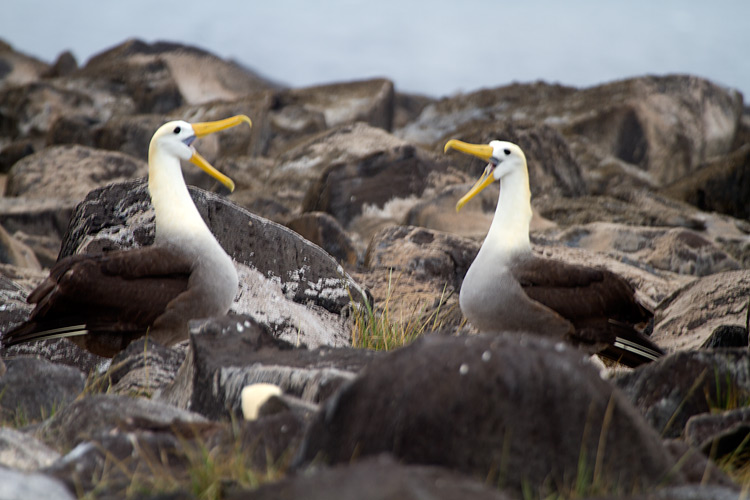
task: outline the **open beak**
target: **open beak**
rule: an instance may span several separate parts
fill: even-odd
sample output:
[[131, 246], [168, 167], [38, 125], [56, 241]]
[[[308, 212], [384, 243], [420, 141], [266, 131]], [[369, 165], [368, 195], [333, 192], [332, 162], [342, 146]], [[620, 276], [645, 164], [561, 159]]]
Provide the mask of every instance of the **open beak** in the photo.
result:
[[[236, 126], [244, 122], [252, 127], [252, 122], [246, 115], [238, 115], [223, 120], [208, 122], [204, 122], [191, 124], [197, 138], [203, 137], [210, 134]], [[235, 185], [231, 179], [220, 172], [211, 165], [199, 154], [194, 150], [190, 161], [197, 166], [226, 186], [230, 191], [234, 191]]]
[[449, 140], [444, 147], [446, 154], [451, 148], [477, 157], [488, 162], [488, 164], [480, 179], [475, 184], [468, 193], [459, 200], [456, 205], [457, 213], [465, 204], [488, 186], [494, 182], [493, 172], [496, 165], [492, 158], [493, 152], [493, 148], [488, 145], [475, 145], [456, 140]]

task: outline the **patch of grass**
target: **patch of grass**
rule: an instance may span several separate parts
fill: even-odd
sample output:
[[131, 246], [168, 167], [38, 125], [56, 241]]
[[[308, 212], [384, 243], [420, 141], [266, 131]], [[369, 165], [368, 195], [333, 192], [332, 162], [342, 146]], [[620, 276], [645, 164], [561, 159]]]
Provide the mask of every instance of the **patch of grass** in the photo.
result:
[[390, 273], [385, 301], [376, 308], [366, 298], [363, 305], [357, 304], [352, 300], [353, 308], [353, 321], [352, 346], [359, 348], [388, 351], [407, 345], [426, 332], [437, 330], [444, 326], [442, 311], [452, 293], [447, 291], [447, 286], [444, 287], [437, 306], [429, 314], [430, 305], [425, 303], [417, 309], [417, 306], [405, 319], [403, 313], [397, 318], [392, 313], [392, 306], [395, 286]]
[[[15, 429], [19, 429], [30, 425], [42, 422], [55, 415], [60, 408], [60, 401], [53, 401], [50, 407], [40, 406], [39, 408], [38, 417], [29, 415], [29, 410], [20, 404], [13, 410], [2, 406], [2, 401], [5, 391], [0, 392], [0, 427], [7, 427]], [[30, 413], [34, 414], [33, 409]]]
[[119, 459], [106, 450], [101, 450], [104, 457], [103, 463], [89, 480], [95, 487], [88, 491], [81, 485], [77, 484], [77, 496], [82, 499], [93, 500], [102, 496], [109, 497], [115, 492], [117, 497], [140, 499], [144, 494], [153, 495], [158, 493], [167, 494], [179, 491], [187, 492], [202, 500], [220, 500], [228, 487], [253, 489], [263, 484], [279, 480], [285, 475], [292, 455], [291, 451], [276, 460], [268, 455], [266, 468], [259, 469], [252, 459], [253, 450], [244, 449], [237, 428], [234, 432], [234, 446], [218, 446], [211, 448], [198, 433], [176, 437], [179, 444], [176, 448], [144, 447], [136, 438], [133, 442], [134, 452], [124, 460]]
[[712, 413], [717, 413], [747, 407], [750, 403], [750, 394], [740, 388], [734, 380], [729, 372], [725, 372], [723, 376], [715, 369], [713, 392], [706, 388], [704, 389], [707, 402]]

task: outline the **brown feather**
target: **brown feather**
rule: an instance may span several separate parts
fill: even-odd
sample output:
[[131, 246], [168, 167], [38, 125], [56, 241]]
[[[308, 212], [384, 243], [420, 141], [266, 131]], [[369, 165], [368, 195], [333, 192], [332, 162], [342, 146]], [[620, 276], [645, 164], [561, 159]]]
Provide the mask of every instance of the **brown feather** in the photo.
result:
[[87, 348], [98, 354], [111, 355], [108, 347], [89, 349], [98, 341], [94, 338], [116, 333], [117, 339], [101, 340], [104, 345], [118, 346], [142, 335], [167, 308], [168, 304], [187, 289], [191, 270], [191, 261], [168, 249], [154, 246], [97, 255], [76, 255], [61, 260], [51, 269], [49, 277], [30, 294], [27, 300], [36, 305], [27, 322], [5, 335], [3, 344], [11, 345], [52, 336], [56, 333], [44, 334], [50, 331], [83, 324], [88, 332], [87, 339], [79, 338], [77, 343], [85, 342]]
[[576, 329], [571, 338], [576, 343], [592, 346], [604, 356], [631, 366], [643, 363], [645, 359], [627, 350], [616, 347], [623, 339], [651, 350], [658, 354], [664, 354], [662, 350], [640, 331], [653, 320], [653, 314], [636, 300], [634, 288], [618, 275], [602, 268], [591, 268], [538, 257], [531, 254], [516, 259], [511, 267], [512, 276], [518, 281], [529, 298], [553, 310], [572, 323]]

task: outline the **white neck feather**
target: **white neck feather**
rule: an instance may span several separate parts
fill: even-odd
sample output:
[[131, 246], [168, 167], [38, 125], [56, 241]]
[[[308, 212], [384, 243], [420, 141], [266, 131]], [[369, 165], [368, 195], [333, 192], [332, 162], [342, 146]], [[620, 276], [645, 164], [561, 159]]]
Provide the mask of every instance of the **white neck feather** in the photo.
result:
[[203, 220], [193, 202], [183, 178], [179, 160], [175, 156], [152, 149], [149, 153], [149, 190], [155, 211], [156, 239], [156, 244], [165, 244], [176, 245], [186, 250], [205, 245], [209, 240], [218, 244]]
[[482, 246], [480, 253], [492, 255], [492, 259], [509, 257], [520, 252], [531, 251], [529, 236], [529, 228], [532, 215], [530, 200], [531, 195], [529, 185], [528, 172], [526, 168], [515, 170], [502, 178], [498, 203], [494, 217], [486, 238]]

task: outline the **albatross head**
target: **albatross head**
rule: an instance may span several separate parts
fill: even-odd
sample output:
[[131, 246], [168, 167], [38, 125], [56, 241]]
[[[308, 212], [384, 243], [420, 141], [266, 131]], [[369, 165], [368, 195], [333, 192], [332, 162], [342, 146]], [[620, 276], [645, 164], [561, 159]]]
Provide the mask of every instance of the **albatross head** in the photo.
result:
[[161, 163], [156, 158], [170, 157], [180, 160], [186, 160], [196, 165], [227, 187], [230, 191], [234, 191], [234, 182], [209, 164], [195, 149], [192, 144], [196, 139], [240, 124], [244, 122], [252, 126], [251, 120], [246, 115], [238, 115], [233, 117], [213, 122], [191, 123], [180, 120], [168, 122], [160, 127], [153, 136], [149, 148], [149, 162], [150, 168]]
[[456, 206], [458, 212], [467, 202], [492, 183], [516, 172], [527, 174], [527, 165], [525, 155], [519, 146], [510, 142], [494, 140], [487, 145], [475, 145], [456, 140], [450, 140], [445, 145], [444, 152], [454, 149], [477, 157], [489, 163], [479, 180], [466, 195], [459, 200]]

